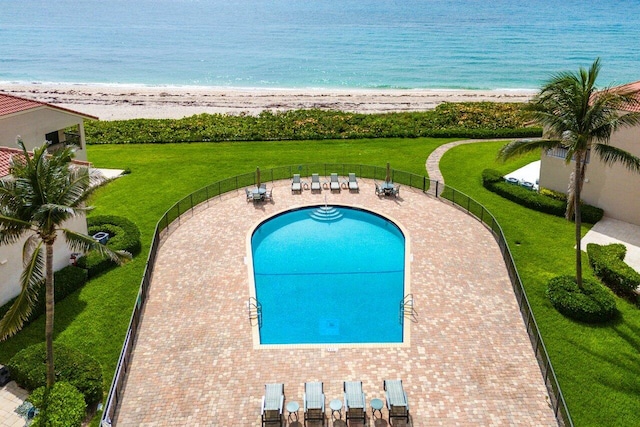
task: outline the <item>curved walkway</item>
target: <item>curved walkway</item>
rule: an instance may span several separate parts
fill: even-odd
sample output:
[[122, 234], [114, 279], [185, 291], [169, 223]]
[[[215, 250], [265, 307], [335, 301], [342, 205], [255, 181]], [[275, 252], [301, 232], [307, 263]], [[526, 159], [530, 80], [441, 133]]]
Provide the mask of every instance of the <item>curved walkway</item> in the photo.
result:
[[430, 179], [438, 181], [442, 184], [446, 184], [439, 168], [439, 163], [443, 155], [451, 148], [461, 145], [479, 142], [512, 141], [514, 138], [501, 139], [475, 139], [456, 141], [442, 145], [435, 149], [426, 160], [425, 168]]
[[[244, 191], [234, 191], [203, 205], [162, 240], [119, 411], [115, 420], [118, 426], [260, 426], [260, 403], [266, 383], [284, 383], [286, 401], [302, 402], [305, 381], [323, 381], [327, 402], [343, 398], [342, 381], [361, 380], [368, 399], [383, 398], [383, 380], [401, 378], [410, 401], [413, 426], [557, 426], [547, 393], [499, 248], [490, 232], [478, 220], [418, 190], [403, 187], [399, 198], [377, 198], [372, 180], [360, 180], [361, 193], [343, 192], [291, 195], [289, 180], [274, 183], [273, 202], [255, 205], [246, 202]], [[277, 213], [300, 205], [323, 204], [327, 202], [365, 208], [395, 219], [409, 234], [410, 287], [418, 314], [416, 322], [406, 322], [410, 336], [409, 342], [395, 345], [287, 346], [264, 348], [254, 346], [252, 337], [255, 327], [248, 321], [246, 303], [250, 294], [247, 237], [254, 225]], [[306, 314], [297, 308], [295, 296], [283, 295], [282, 310], [292, 310], [302, 317]], [[345, 426], [341, 420], [327, 425]]]

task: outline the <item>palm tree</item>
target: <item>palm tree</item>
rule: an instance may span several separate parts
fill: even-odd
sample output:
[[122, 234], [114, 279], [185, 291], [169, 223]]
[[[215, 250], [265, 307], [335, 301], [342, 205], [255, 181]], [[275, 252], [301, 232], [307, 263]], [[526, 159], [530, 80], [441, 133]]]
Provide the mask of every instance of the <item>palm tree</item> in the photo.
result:
[[522, 140], [514, 141], [502, 147], [498, 157], [505, 160], [521, 154], [538, 150], [561, 147], [566, 150], [565, 163], [575, 162], [569, 184], [566, 214], [568, 220], [575, 218], [576, 258], [576, 283], [582, 290], [582, 269], [580, 197], [585, 178], [586, 166], [589, 153], [597, 155], [599, 159], [607, 165], [620, 162], [628, 169], [635, 172], [640, 172], [640, 159], [625, 150], [609, 145], [610, 137], [615, 130], [640, 123], [640, 113], [620, 113], [624, 109], [639, 105], [638, 93], [608, 88], [598, 91], [595, 84], [600, 69], [600, 61], [598, 57], [588, 70], [581, 67], [578, 73], [563, 72], [552, 77], [527, 107], [532, 119], [544, 126], [546, 138], [538, 140]]
[[114, 253], [88, 236], [62, 227], [67, 220], [82, 215], [91, 208], [83, 206], [99, 181], [95, 171], [85, 167], [71, 167], [73, 152], [69, 147], [49, 155], [46, 144], [35, 149], [30, 156], [21, 139], [17, 142], [23, 153], [12, 161], [11, 174], [0, 180], [0, 245], [13, 244], [28, 236], [23, 246], [23, 271], [20, 279], [21, 291], [16, 300], [0, 322], [0, 340], [4, 340], [18, 332], [30, 314], [36, 301], [38, 289], [44, 284], [46, 313], [45, 332], [47, 367], [47, 387], [53, 386], [55, 379], [53, 357], [54, 307], [53, 247], [59, 232], [63, 234], [70, 248], [81, 253], [94, 249], [118, 262], [122, 261], [128, 255]]

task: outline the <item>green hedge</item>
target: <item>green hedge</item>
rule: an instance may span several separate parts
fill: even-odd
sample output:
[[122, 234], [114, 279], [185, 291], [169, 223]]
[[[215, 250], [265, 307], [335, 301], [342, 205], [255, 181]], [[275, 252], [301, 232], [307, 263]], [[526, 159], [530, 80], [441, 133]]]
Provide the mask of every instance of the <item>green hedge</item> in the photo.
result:
[[85, 417], [86, 409], [86, 404], [82, 394], [74, 386], [67, 382], [57, 382], [49, 391], [44, 387], [38, 388], [30, 395], [28, 399], [39, 412], [32, 421], [30, 427], [80, 427]]
[[478, 138], [508, 137], [512, 138], [541, 136], [541, 128], [529, 127], [523, 111], [523, 104], [478, 102], [474, 103], [442, 103], [432, 111], [407, 113], [361, 114], [338, 111], [327, 111], [315, 109], [290, 111], [275, 113], [265, 111], [256, 116], [240, 115], [202, 114], [180, 119], [138, 119], [118, 121], [85, 121], [85, 133], [88, 144], [168, 143], [183, 142], [250, 141], [372, 138], [409, 137], [445, 137]]
[[623, 293], [629, 293], [635, 291], [640, 285], [640, 274], [623, 261], [626, 254], [626, 246], [622, 244], [611, 244], [604, 246], [592, 243], [588, 243], [587, 248], [589, 262], [597, 277], [607, 286], [616, 292]]
[[598, 323], [607, 321], [613, 318], [617, 313], [615, 299], [611, 291], [594, 281], [583, 277], [583, 290], [579, 290], [574, 276], [560, 276], [549, 280], [546, 293], [552, 304], [559, 312], [573, 319], [589, 323]]
[[[560, 200], [555, 196], [553, 197], [533, 191], [518, 185], [507, 183], [500, 172], [486, 168], [482, 173], [483, 186], [489, 190], [505, 198], [521, 205], [537, 211], [561, 217], [565, 216], [567, 202], [566, 199]], [[590, 205], [582, 204], [581, 209], [581, 220], [586, 223], [594, 224], [600, 220], [604, 214], [604, 210]]]
[[[76, 350], [58, 343], [54, 343], [54, 363], [56, 375], [56, 381], [67, 381], [82, 393], [87, 404], [94, 405], [101, 401], [103, 396], [103, 384], [102, 369], [99, 362], [92, 357]], [[46, 385], [46, 352], [45, 343], [40, 343], [26, 348], [15, 354], [7, 364], [11, 377], [22, 387], [28, 390], [33, 390]]]
[[[75, 266], [68, 266], [54, 273], [54, 298], [57, 303], [83, 286], [88, 281], [88, 275], [86, 270]], [[25, 325], [33, 321], [41, 315], [45, 313], [45, 288], [44, 283], [40, 287], [37, 294], [37, 298], [31, 314], [25, 323]], [[4, 316], [16, 299], [17, 297], [10, 300], [0, 307], [0, 319]]]
[[[137, 226], [132, 222], [126, 218], [112, 215], [101, 215], [103, 216], [88, 217], [87, 222], [89, 235], [93, 235], [99, 232], [105, 232], [109, 234], [109, 239], [107, 242], [107, 247], [114, 251], [124, 251], [134, 255], [138, 254], [141, 249], [140, 232]], [[79, 258], [77, 262], [78, 267], [85, 268], [88, 272], [88, 277], [93, 278], [117, 265], [114, 261], [96, 252], [91, 252], [86, 255]]]

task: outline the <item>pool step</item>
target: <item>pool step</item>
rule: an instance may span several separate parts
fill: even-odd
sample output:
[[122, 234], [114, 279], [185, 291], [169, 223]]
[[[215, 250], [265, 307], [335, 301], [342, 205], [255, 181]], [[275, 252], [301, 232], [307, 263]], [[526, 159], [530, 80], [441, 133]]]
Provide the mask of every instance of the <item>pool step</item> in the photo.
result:
[[321, 206], [311, 211], [310, 216], [312, 219], [323, 222], [331, 222], [340, 220], [344, 216], [336, 207], [330, 206]]

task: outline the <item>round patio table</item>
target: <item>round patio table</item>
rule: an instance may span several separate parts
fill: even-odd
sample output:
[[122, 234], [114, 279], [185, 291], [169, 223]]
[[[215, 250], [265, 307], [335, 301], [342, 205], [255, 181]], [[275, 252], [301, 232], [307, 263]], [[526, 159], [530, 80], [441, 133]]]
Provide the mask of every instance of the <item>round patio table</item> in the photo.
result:
[[296, 421], [298, 421], [298, 414], [299, 406], [298, 402], [294, 401], [289, 401], [286, 406], [286, 410], [289, 412], [288, 417], [290, 421], [291, 419], [292, 414], [296, 415], [295, 416]]
[[379, 414], [379, 418], [382, 419], [382, 415], [381, 411], [383, 407], [383, 402], [381, 399], [375, 398], [370, 401], [370, 403], [372, 411], [372, 416], [374, 419], [376, 410]]
[[338, 399], [335, 399], [330, 402], [330, 407], [332, 411], [332, 418], [333, 418], [336, 411], [339, 415], [339, 419], [341, 419], [341, 415], [342, 401]]

